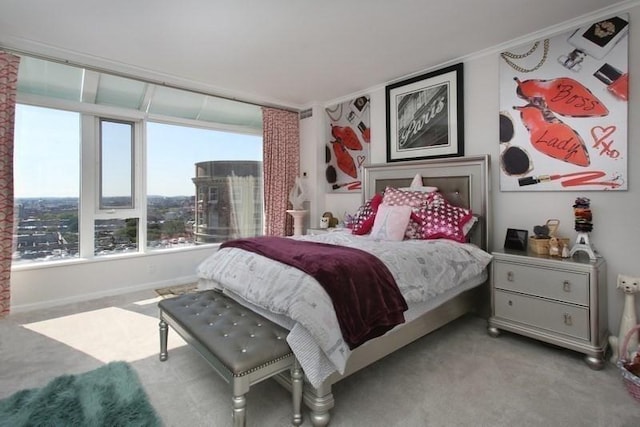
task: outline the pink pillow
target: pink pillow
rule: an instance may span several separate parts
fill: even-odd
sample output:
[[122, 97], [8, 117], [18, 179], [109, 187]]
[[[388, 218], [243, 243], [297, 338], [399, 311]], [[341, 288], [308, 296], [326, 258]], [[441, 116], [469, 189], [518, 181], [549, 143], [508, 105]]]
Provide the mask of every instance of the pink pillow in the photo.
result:
[[424, 239], [432, 239], [441, 238], [453, 240], [462, 243], [466, 243], [466, 238], [464, 230], [466, 224], [474, 218], [470, 210], [454, 206], [443, 199], [435, 203], [430, 206], [421, 213], [422, 222], [421, 231]]
[[411, 216], [411, 220], [418, 224], [418, 229], [419, 237], [415, 238], [423, 239], [423, 235], [421, 228], [429, 213], [429, 209], [440, 204], [447, 203], [446, 200], [442, 194], [438, 192], [435, 192], [430, 195], [428, 203], [418, 209], [414, 209]]
[[352, 228], [352, 234], [357, 235], [363, 235], [367, 234], [371, 231], [378, 208], [383, 199], [382, 194], [378, 193], [367, 201], [359, 208], [354, 217]]
[[384, 204], [392, 206], [403, 206], [420, 207], [426, 205], [432, 197], [432, 193], [419, 191], [403, 190], [391, 187], [387, 187], [384, 192], [383, 201]]
[[[411, 206], [413, 214], [416, 214], [429, 205], [434, 198], [439, 196], [439, 193], [432, 192], [410, 191], [401, 190], [391, 187], [387, 187], [384, 193], [383, 204], [393, 206]], [[412, 214], [404, 237], [411, 239], [422, 239], [421, 222]]]
[[371, 233], [371, 238], [380, 240], [399, 241], [404, 239], [406, 229], [408, 224], [412, 210], [410, 206], [392, 206], [381, 204], [375, 217], [374, 224]]

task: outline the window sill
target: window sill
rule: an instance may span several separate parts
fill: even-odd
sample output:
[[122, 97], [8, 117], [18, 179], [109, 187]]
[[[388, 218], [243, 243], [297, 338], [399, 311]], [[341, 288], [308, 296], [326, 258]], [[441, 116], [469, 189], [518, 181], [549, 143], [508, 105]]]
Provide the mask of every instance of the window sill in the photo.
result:
[[158, 249], [149, 249], [144, 252], [132, 252], [126, 253], [105, 255], [91, 258], [71, 257], [65, 259], [36, 261], [27, 263], [14, 264], [10, 267], [12, 271], [20, 271], [40, 269], [61, 268], [93, 263], [121, 261], [126, 259], [150, 257], [194, 251], [218, 249], [219, 243], [208, 244]]

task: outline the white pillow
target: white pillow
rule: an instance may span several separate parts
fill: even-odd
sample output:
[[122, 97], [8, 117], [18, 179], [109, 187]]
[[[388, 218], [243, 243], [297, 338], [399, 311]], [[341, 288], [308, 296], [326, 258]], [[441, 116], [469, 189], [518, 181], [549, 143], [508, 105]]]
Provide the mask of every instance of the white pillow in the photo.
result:
[[467, 236], [472, 229], [479, 220], [479, 218], [475, 215], [473, 215], [471, 219], [467, 222], [464, 224], [462, 229], [465, 236]]
[[409, 187], [399, 188], [397, 189], [404, 191], [419, 191], [428, 193], [438, 191], [438, 187], [427, 186], [423, 186], [423, 182], [421, 174], [417, 173], [413, 179]]
[[398, 190], [405, 191], [416, 191], [428, 193], [434, 192], [438, 191], [438, 187], [426, 186], [417, 186], [415, 187], [408, 187], [398, 188]]
[[381, 204], [378, 209], [370, 236], [372, 239], [394, 241], [400, 241], [404, 239], [406, 229], [409, 222], [412, 210], [411, 206], [392, 206]]
[[419, 174], [416, 174], [412, 181], [410, 185], [410, 187], [421, 187], [423, 184], [423, 182], [421, 174], [417, 173]]

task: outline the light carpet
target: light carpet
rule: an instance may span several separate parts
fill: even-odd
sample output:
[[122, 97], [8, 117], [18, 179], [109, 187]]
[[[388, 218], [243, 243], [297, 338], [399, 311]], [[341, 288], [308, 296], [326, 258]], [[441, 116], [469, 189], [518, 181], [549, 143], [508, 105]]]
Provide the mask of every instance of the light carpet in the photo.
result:
[[[452, 426], [521, 427], [640, 427], [640, 405], [625, 389], [620, 372], [614, 364], [607, 363], [602, 371], [588, 369], [581, 354], [508, 333], [495, 338], [488, 336], [486, 319], [464, 316], [335, 385], [333, 389], [335, 401], [330, 427], [448, 427]], [[150, 290], [28, 313], [17, 313], [0, 322], [0, 400], [24, 388], [41, 387], [60, 373], [80, 373], [103, 365], [92, 350], [72, 344], [90, 311], [97, 317], [116, 315], [110, 320], [127, 319], [119, 327], [107, 328], [97, 320], [86, 327], [104, 335], [103, 348], [120, 339], [127, 343], [119, 347], [118, 360], [134, 359], [126, 353], [137, 353], [137, 347], [149, 345], [149, 355], [130, 363], [135, 369], [153, 406], [167, 427], [231, 427], [231, 388], [192, 347], [184, 344], [169, 351], [169, 361], [159, 362], [157, 293]], [[247, 427], [290, 427], [291, 407], [290, 395], [274, 380], [266, 380], [251, 387], [247, 397]], [[25, 326], [63, 318], [54, 335], [43, 334]], [[177, 343], [178, 335], [170, 330], [168, 344]], [[75, 328], [68, 321], [74, 314], [80, 315]], [[143, 315], [122, 317], [121, 309]], [[306, 407], [303, 427], [311, 425]], [[98, 339], [85, 334], [86, 340]], [[103, 310], [114, 306], [120, 310]]]
[[[156, 332], [158, 328], [158, 318], [156, 313], [149, 315], [117, 307], [107, 307], [99, 309], [91, 310], [57, 317], [50, 319], [24, 324], [23, 327], [71, 347], [104, 363], [115, 361], [122, 361], [133, 362], [157, 355], [159, 347], [158, 336]], [[169, 346], [169, 350], [187, 344], [178, 336], [173, 336]], [[160, 298], [148, 303], [154, 305]]]

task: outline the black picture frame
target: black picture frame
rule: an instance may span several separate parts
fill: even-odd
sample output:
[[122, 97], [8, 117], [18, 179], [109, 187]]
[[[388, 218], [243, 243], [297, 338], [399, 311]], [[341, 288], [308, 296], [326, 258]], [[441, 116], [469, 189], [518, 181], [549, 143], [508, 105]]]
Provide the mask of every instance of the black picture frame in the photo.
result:
[[404, 161], [433, 158], [456, 157], [464, 155], [464, 124], [463, 63], [453, 65], [386, 86], [387, 162]]
[[522, 251], [527, 251], [528, 235], [528, 231], [526, 230], [508, 228], [506, 234], [504, 245], [504, 249], [508, 249]]

